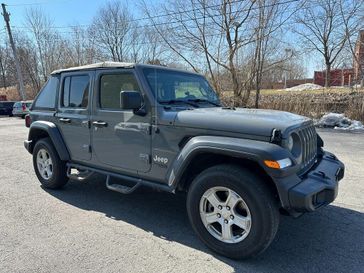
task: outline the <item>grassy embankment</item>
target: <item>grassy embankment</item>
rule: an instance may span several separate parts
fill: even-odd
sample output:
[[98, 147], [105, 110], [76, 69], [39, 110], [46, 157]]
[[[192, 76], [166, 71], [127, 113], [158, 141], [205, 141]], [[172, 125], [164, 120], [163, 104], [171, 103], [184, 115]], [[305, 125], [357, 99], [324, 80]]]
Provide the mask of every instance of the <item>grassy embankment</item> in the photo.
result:
[[[330, 89], [324, 89], [300, 91], [270, 90], [262, 90], [259, 104], [259, 108], [280, 110], [292, 112], [314, 118], [318, 118], [328, 112], [344, 113], [348, 118], [364, 121], [364, 89], [336, 88], [332, 88]], [[233, 100], [232, 92], [224, 92], [221, 97], [224, 104], [232, 106]], [[254, 107], [255, 92], [252, 92], [250, 99], [248, 103], [248, 107]]]

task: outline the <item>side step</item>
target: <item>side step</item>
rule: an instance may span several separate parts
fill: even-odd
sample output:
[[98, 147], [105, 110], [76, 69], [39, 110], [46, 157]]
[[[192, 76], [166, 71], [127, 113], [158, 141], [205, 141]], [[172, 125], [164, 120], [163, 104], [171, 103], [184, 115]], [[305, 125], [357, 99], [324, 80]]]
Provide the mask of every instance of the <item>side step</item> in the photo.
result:
[[111, 175], [107, 175], [106, 182], [106, 187], [110, 190], [111, 190], [124, 194], [129, 194], [135, 191], [141, 184], [140, 182], [136, 182], [133, 186], [129, 186], [118, 184], [117, 184], [110, 182], [111, 180]]
[[[121, 174], [100, 169], [84, 165], [77, 164], [73, 163], [67, 163], [67, 173], [68, 177], [81, 181], [88, 177], [94, 173], [98, 173], [107, 176], [106, 185], [107, 188], [124, 194], [128, 194], [133, 192], [141, 185], [168, 192], [175, 193], [175, 187], [169, 186], [170, 185], [158, 182], [147, 180], [141, 178], [133, 177]], [[123, 181], [123, 185], [116, 183], [112, 183], [112, 178], [119, 179]], [[72, 169], [76, 169], [76, 173], [73, 173]]]
[[70, 180], [71, 179], [79, 181], [83, 181], [90, 177], [90, 176], [94, 174], [94, 172], [86, 169], [76, 169], [76, 172], [72, 172], [72, 166], [68, 165], [67, 168], [67, 176]]

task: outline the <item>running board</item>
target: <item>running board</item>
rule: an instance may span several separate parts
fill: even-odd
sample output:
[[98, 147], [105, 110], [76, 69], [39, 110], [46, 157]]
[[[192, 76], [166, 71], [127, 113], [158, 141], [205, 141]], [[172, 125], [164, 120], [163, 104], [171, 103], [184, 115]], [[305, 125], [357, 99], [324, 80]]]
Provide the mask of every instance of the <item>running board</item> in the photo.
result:
[[125, 185], [110, 183], [110, 175], [107, 175], [106, 182], [106, 187], [110, 190], [111, 190], [124, 194], [129, 194], [135, 191], [140, 186], [140, 182], [137, 182], [134, 186], [130, 187]]
[[[129, 176], [117, 173], [96, 168], [84, 165], [73, 163], [67, 163], [67, 169], [75, 168], [76, 169], [87, 170], [93, 173], [98, 173], [106, 176], [108, 180], [106, 184], [107, 188], [112, 187], [109, 189], [113, 190], [117, 189], [116, 192], [126, 193], [124, 192], [130, 193], [140, 186], [145, 186], [164, 191], [169, 192], [175, 193], [175, 187], [160, 183], [139, 178]], [[119, 183], [115, 188], [113, 183], [110, 183], [110, 177], [114, 177], [122, 180], [129, 184], [134, 185], [130, 187], [121, 185], [123, 187], [118, 187]], [[126, 191], [125, 187], [128, 188]]]

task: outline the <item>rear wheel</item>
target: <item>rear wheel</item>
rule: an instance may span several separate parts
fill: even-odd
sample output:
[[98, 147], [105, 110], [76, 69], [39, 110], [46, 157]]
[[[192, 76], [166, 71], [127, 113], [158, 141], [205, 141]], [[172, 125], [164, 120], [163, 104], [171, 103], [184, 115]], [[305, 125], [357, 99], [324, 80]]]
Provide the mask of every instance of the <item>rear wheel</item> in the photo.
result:
[[229, 165], [220, 165], [209, 168], [196, 177], [191, 186], [188, 193], [187, 204], [187, 208], [190, 221], [194, 229], [204, 243], [218, 253], [230, 258], [241, 259], [255, 256], [264, 251], [273, 240], [278, 228], [279, 220], [279, 214], [276, 200], [274, 200], [273, 195], [265, 186], [259, 177], [244, 169], [237, 166]]
[[60, 188], [64, 186], [68, 181], [66, 173], [66, 163], [59, 158], [58, 154], [49, 138], [45, 138], [36, 142], [33, 152], [33, 163], [34, 169], [39, 180], [44, 187], [54, 189]]

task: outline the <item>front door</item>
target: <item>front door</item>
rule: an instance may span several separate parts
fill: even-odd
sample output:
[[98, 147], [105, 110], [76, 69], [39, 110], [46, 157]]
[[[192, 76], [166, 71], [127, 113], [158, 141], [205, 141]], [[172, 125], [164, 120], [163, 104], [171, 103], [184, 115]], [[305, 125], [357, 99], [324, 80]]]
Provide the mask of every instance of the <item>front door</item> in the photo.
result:
[[96, 91], [94, 97], [92, 121], [92, 147], [97, 161], [107, 167], [134, 172], [147, 172], [150, 168], [151, 138], [150, 132], [151, 120], [151, 113], [147, 110], [146, 115], [135, 114], [132, 110], [125, 110], [120, 107], [120, 91], [135, 91], [142, 92], [133, 71], [134, 70], [110, 71], [103, 70], [96, 73]]
[[93, 74], [95, 72], [75, 72], [73, 73], [68, 73], [62, 74], [59, 96], [58, 110], [56, 114], [56, 121], [69, 152], [72, 160], [77, 161], [89, 161], [91, 158], [90, 135], [90, 124], [89, 120], [90, 114], [90, 108], [91, 104], [89, 99], [89, 95], [91, 90]]

